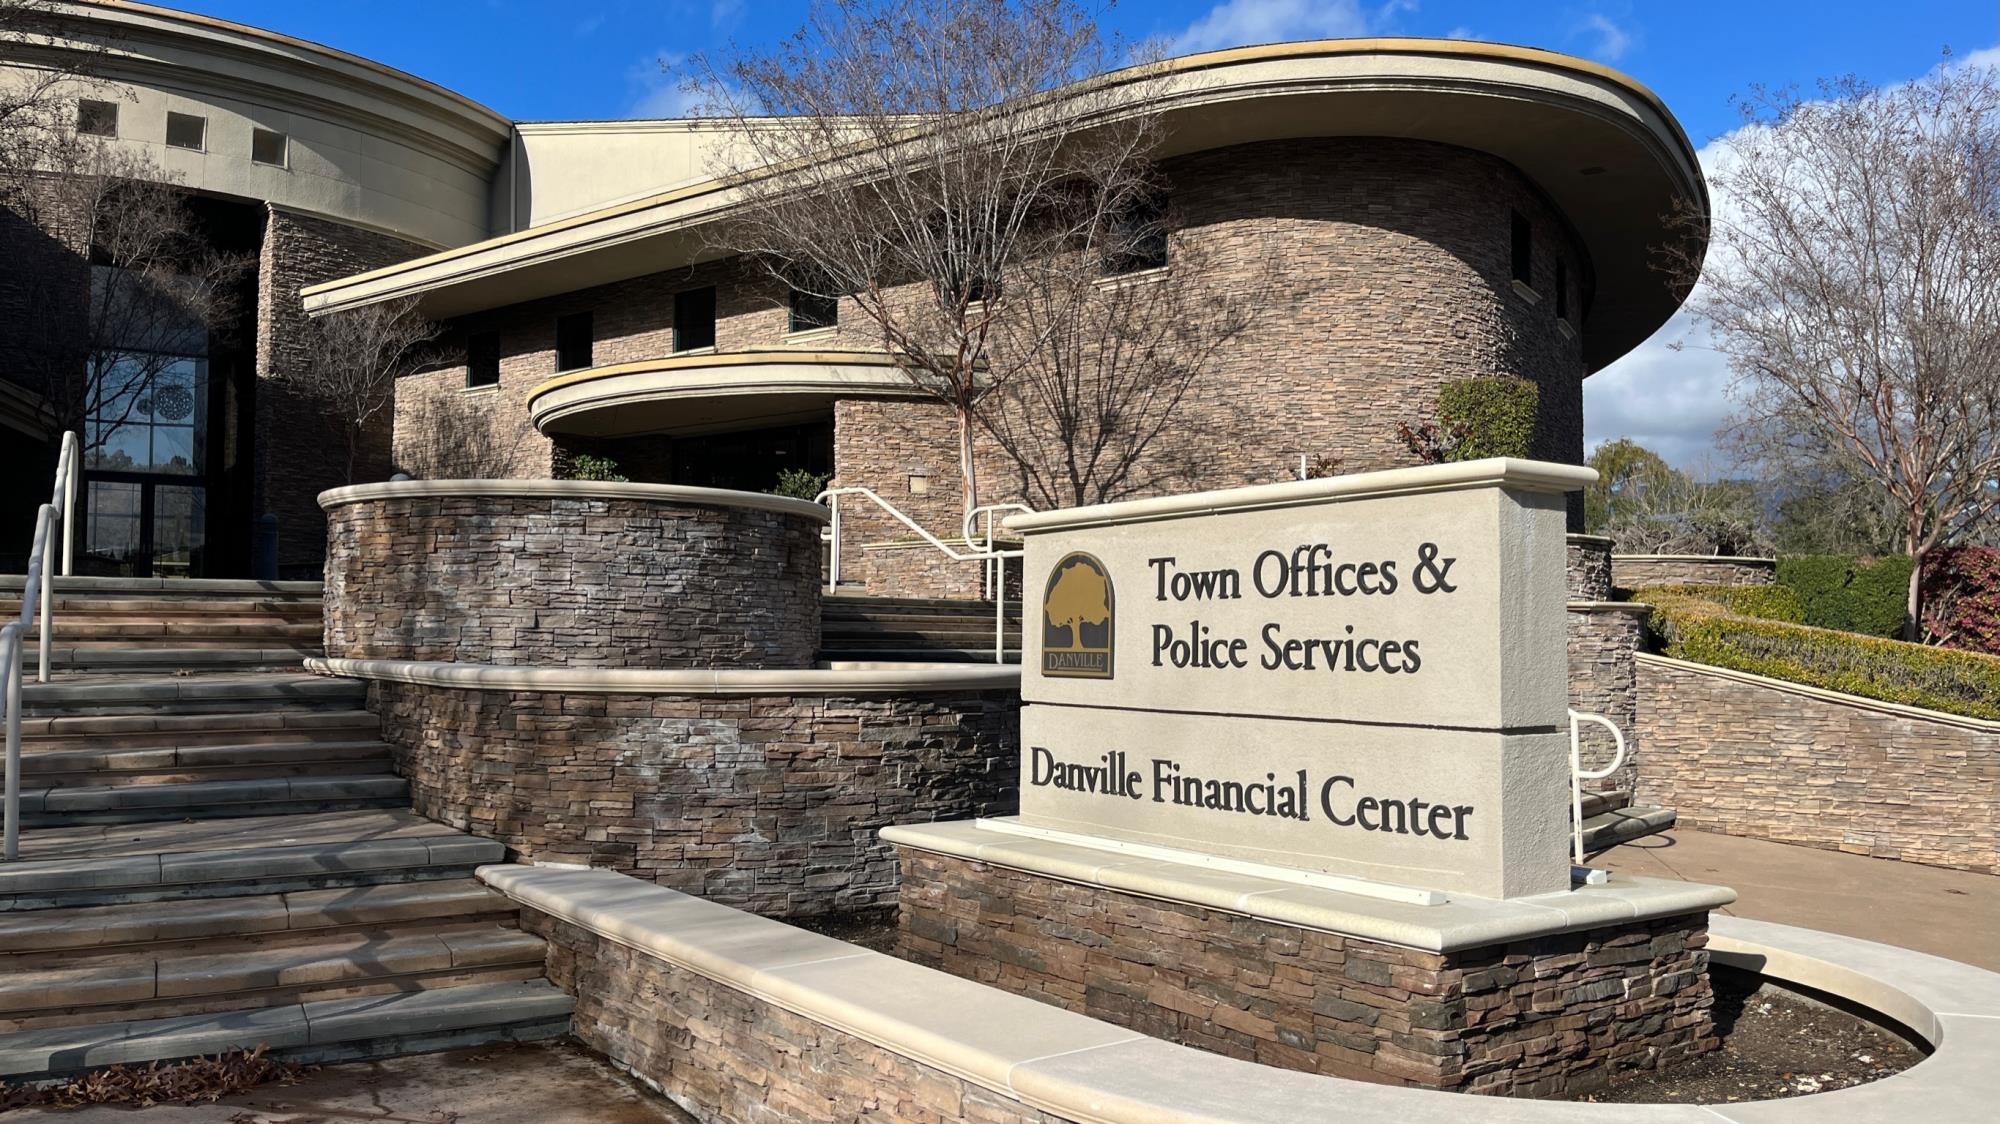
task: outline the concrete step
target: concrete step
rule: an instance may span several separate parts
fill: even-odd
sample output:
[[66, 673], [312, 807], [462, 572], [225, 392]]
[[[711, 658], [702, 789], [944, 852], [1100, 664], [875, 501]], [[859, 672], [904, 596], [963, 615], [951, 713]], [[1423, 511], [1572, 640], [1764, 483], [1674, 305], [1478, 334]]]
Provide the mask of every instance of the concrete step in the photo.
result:
[[12, 967], [0, 977], [0, 1033], [42, 1026], [75, 1025], [117, 1019], [195, 1014], [362, 993], [375, 993], [542, 975], [545, 950], [541, 938], [511, 927], [490, 925], [434, 933], [343, 931], [318, 934], [302, 942], [264, 946], [246, 941], [233, 948], [204, 942], [160, 952], [146, 947], [44, 967]]
[[208, 675], [112, 674], [55, 679], [48, 683], [26, 683], [22, 690], [24, 716], [138, 713], [156, 715], [269, 709], [274, 707], [316, 709], [356, 709], [365, 701], [366, 685], [359, 681], [300, 674], [221, 673]]
[[444, 1049], [501, 1041], [550, 1037], [567, 1033], [574, 999], [540, 978], [277, 1005], [251, 1010], [166, 1018], [138, 1019], [0, 1034], [0, 1075], [17, 1081], [66, 1074], [103, 1066], [178, 1059], [265, 1044], [274, 1055], [312, 1064]]
[[1632, 803], [1631, 793], [1627, 790], [1611, 790], [1599, 792], [1586, 792], [1582, 794], [1581, 809], [1583, 817], [1587, 821], [1592, 817], [1627, 807]]
[[[824, 662], [851, 663], [855, 662], [894, 663], [914, 662], [951, 663], [994, 663], [994, 649], [989, 645], [983, 648], [882, 647], [878, 648], [822, 647], [818, 658]], [[1004, 653], [1004, 663], [1015, 664], [1020, 662], [1021, 654], [1017, 649], [1009, 648]]]
[[[55, 647], [112, 646], [165, 646], [188, 647], [217, 646], [258, 647], [319, 645], [324, 627], [319, 620], [293, 620], [282, 618], [214, 621], [200, 618], [167, 620], [154, 616], [135, 615], [129, 618], [100, 615], [56, 617]], [[31, 647], [38, 638], [39, 629], [31, 629], [27, 637]]]
[[408, 783], [403, 778], [385, 773], [344, 776], [307, 776], [153, 784], [22, 788], [20, 802], [23, 830], [43, 826], [217, 818], [402, 806], [408, 802]]
[[[251, 579], [140, 578], [108, 576], [71, 576], [52, 578], [52, 589], [59, 594], [129, 595], [179, 598], [248, 597], [292, 599], [321, 597], [324, 583], [316, 581], [262, 581]], [[26, 578], [20, 574], [0, 574], [0, 590], [19, 594]]]
[[[59, 632], [68, 622], [133, 623], [159, 621], [183, 624], [202, 622], [218, 623], [271, 624], [309, 622], [323, 618], [323, 604], [316, 598], [291, 601], [263, 599], [187, 599], [83, 597], [59, 595], [51, 603]], [[18, 618], [21, 601], [18, 597], [0, 597], [0, 609]]]
[[[915, 598], [876, 596], [861, 594], [829, 594], [822, 597], [823, 612], [829, 615], [906, 612], [945, 614], [983, 613], [990, 618], [994, 610], [990, 600], [943, 598]], [[1010, 604], [1009, 615], [1019, 617], [1019, 604]]]
[[513, 923], [519, 909], [509, 900], [470, 877], [299, 891], [287, 893], [157, 902], [138, 908], [128, 905], [74, 907], [0, 913], [0, 963], [8, 970], [20, 966], [41, 966], [138, 946], [163, 946], [169, 950], [189, 942], [272, 941], [361, 926], [374, 928]]
[[1587, 816], [1583, 823], [1583, 843], [1585, 854], [1594, 854], [1619, 844], [1671, 829], [1676, 822], [1676, 812], [1671, 809], [1647, 805], [1636, 805]]
[[[74, 671], [137, 672], [298, 671], [306, 658], [323, 654], [323, 650], [315, 644], [265, 647], [112, 646], [53, 646], [50, 655], [52, 668]], [[24, 666], [38, 667], [38, 649], [25, 645], [20, 652]]]
[[381, 774], [391, 771], [392, 749], [383, 741], [323, 741], [147, 747], [38, 749], [30, 745], [21, 760], [24, 789], [141, 784], [181, 784], [212, 780], [240, 780], [281, 777]]
[[357, 709], [304, 710], [273, 708], [250, 711], [161, 715], [152, 713], [97, 715], [64, 715], [23, 718], [24, 750], [72, 747], [108, 751], [127, 748], [284, 743], [375, 740], [381, 727], [374, 713]]
[[22, 831], [20, 862], [0, 864], [0, 913], [74, 907], [238, 896], [466, 877], [477, 866], [506, 860], [506, 848], [497, 842], [467, 835], [398, 808], [125, 824], [87, 824]]

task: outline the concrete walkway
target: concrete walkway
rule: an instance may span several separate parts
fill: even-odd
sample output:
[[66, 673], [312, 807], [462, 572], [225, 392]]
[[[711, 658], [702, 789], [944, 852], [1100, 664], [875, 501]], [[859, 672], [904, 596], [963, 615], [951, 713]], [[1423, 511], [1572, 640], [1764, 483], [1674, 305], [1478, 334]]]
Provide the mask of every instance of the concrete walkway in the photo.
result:
[[1723, 913], [1820, 930], [1901, 946], [2000, 972], [2000, 877], [1689, 830], [1677, 830], [1623, 844], [1592, 860], [1592, 865], [1639, 875], [1727, 885], [1737, 889], [1740, 898]]

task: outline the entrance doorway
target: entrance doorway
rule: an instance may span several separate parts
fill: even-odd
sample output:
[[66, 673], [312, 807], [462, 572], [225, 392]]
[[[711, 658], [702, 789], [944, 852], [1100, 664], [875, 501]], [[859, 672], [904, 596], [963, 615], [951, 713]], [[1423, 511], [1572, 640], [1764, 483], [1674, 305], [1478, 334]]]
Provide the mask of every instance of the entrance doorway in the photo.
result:
[[128, 352], [106, 361], [94, 377], [85, 426], [81, 505], [81, 573], [137, 577], [192, 577], [205, 575], [207, 525], [208, 361], [200, 357]]
[[673, 439], [673, 483], [767, 493], [777, 485], [779, 473], [792, 468], [823, 475], [833, 471], [833, 427], [830, 421]]

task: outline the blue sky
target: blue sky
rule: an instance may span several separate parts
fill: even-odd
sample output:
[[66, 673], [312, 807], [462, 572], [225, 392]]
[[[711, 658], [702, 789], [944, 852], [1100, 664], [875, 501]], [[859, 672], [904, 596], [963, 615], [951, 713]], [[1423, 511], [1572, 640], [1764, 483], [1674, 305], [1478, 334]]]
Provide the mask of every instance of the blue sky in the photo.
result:
[[[1124, 0], [1106, 22], [1128, 38], [1164, 37], [1182, 51], [1326, 36], [1401, 35], [1468, 37], [1536, 46], [1585, 56], [1622, 69], [1660, 93], [1699, 147], [1737, 124], [1728, 98], [1755, 83], [1782, 86], [1850, 72], [1877, 83], [1912, 79], [1937, 64], [1944, 48], [2000, 61], [2000, 0], [1903, 0], [1895, 5], [1855, 0], [1548, 0], [1531, 4], [1447, 0]], [[706, 48], [765, 43], [797, 28], [805, 0], [363, 0], [180, 0], [180, 7], [319, 41], [404, 69], [473, 97], [518, 120], [546, 120], [675, 115], [682, 101], [659, 62]], [[1729, 413], [1726, 373], [1689, 325], [1676, 321], [1641, 349], [1585, 382], [1588, 441], [1629, 435], [1684, 466], [1721, 472], [1710, 438]], [[1692, 345], [1676, 352], [1665, 345], [1678, 338]]]

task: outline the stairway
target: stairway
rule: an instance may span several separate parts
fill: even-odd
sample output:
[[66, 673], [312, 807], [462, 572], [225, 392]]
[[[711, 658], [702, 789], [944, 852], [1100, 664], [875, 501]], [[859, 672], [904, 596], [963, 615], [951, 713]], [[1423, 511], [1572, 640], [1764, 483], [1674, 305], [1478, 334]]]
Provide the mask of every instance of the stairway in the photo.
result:
[[[241, 580], [74, 577], [57, 579], [54, 586], [55, 641], [51, 651], [51, 666], [58, 671], [144, 671], [195, 672], [262, 670], [297, 670], [303, 657], [321, 654], [322, 631], [320, 582], [261, 582]], [[0, 621], [19, 617], [21, 576], [0, 576]], [[24, 659], [33, 667], [38, 633], [32, 630], [24, 645]]]
[[[820, 660], [827, 662], [946, 662], [993, 663], [995, 606], [989, 601], [949, 599], [879, 597], [853, 594], [829, 594], [823, 598]], [[1006, 615], [1005, 652], [1007, 663], [1020, 660], [1021, 630], [1020, 606], [1010, 602]]]
[[1635, 805], [1628, 789], [1584, 794], [1582, 804], [1584, 854], [1595, 854], [1620, 844], [1669, 830], [1676, 822], [1675, 810], [1652, 805]]
[[[518, 907], [471, 876], [476, 866], [505, 861], [505, 848], [414, 815], [359, 682], [310, 676], [270, 655], [188, 667], [176, 662], [188, 652], [302, 652], [317, 644], [317, 585], [192, 582], [109, 583], [62, 581], [56, 638], [88, 657], [23, 690], [21, 862], [0, 863], [0, 1078], [21, 1081], [115, 1063], [170, 1059], [259, 1044], [304, 1061], [334, 1061], [566, 1033], [573, 1000], [545, 981], [543, 942], [518, 928]], [[133, 653], [174, 653], [155, 663]]]

